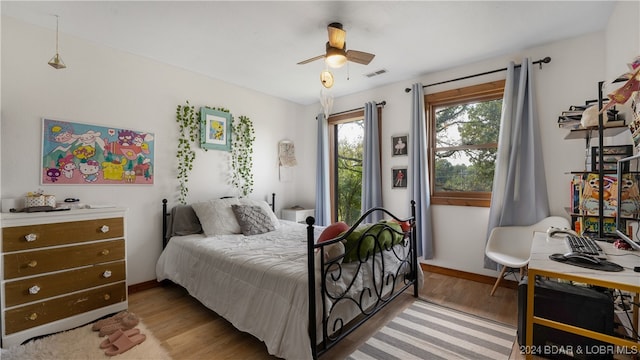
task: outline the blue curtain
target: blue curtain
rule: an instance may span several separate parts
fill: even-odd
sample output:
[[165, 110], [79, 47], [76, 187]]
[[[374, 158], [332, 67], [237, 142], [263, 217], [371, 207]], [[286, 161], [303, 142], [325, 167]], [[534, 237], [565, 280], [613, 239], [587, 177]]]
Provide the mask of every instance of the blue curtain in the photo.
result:
[[321, 113], [316, 117], [318, 126], [317, 141], [316, 196], [315, 219], [317, 225], [329, 225], [331, 222], [330, 195], [329, 158], [328, 131], [328, 124], [325, 114]]
[[430, 203], [430, 195], [429, 172], [427, 157], [427, 138], [424, 103], [424, 92], [422, 84], [418, 83], [412, 85], [412, 107], [410, 128], [409, 151], [408, 185], [412, 199], [416, 202], [416, 218], [418, 246], [418, 256], [423, 256], [425, 260], [433, 258], [433, 236]]
[[[362, 212], [374, 207], [382, 207], [381, 167], [380, 162], [379, 122], [376, 102], [367, 102], [364, 107], [364, 141], [362, 175], [362, 185], [361, 202]], [[383, 213], [376, 211], [367, 217], [367, 222], [377, 222], [383, 218]]]
[[[493, 228], [498, 226], [521, 225], [530, 225], [536, 223], [549, 215], [549, 207], [545, 172], [540, 139], [539, 128], [531, 74], [533, 67], [530, 59], [525, 58], [518, 69], [512, 61], [508, 66], [505, 86], [495, 171], [493, 183], [492, 196], [487, 233], [487, 240]], [[485, 268], [498, 270], [496, 263], [485, 257]]]

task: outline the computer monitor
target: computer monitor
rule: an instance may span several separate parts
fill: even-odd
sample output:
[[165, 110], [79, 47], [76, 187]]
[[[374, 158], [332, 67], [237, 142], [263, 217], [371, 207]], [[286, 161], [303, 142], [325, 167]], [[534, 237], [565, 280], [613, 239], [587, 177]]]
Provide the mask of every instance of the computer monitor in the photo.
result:
[[640, 244], [637, 240], [640, 236], [640, 154], [634, 156], [628, 157], [618, 160], [617, 167], [617, 185], [618, 185], [616, 213], [616, 234], [623, 240], [636, 250], [640, 250]]

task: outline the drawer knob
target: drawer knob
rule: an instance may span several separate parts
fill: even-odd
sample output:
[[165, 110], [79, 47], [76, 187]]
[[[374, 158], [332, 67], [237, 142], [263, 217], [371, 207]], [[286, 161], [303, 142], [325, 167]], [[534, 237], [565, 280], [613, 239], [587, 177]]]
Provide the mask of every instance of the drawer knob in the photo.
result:
[[41, 289], [39, 286], [35, 285], [29, 288], [29, 293], [32, 295], [34, 295], [38, 293]]
[[103, 225], [100, 229], [102, 233], [107, 233], [110, 229], [108, 225]]
[[35, 233], [31, 233], [26, 235], [25, 234], [25, 239], [27, 242], [31, 242], [36, 240], [37, 239], [37, 235]]
[[105, 302], [106, 301], [110, 299], [110, 295], [108, 294], [104, 294], [103, 299], [104, 297]]
[[27, 265], [27, 266], [31, 268], [35, 268], [37, 266], [38, 262], [35, 260], [30, 261]]
[[102, 275], [103, 275], [104, 278], [108, 278], [112, 276], [112, 272], [109, 270], [105, 270]]
[[107, 249], [105, 249], [101, 251], [101, 254], [106, 256], [107, 255], [111, 252]]
[[38, 317], [37, 313], [31, 313], [33, 314], [29, 315], [28, 319], [33, 321], [37, 319]]

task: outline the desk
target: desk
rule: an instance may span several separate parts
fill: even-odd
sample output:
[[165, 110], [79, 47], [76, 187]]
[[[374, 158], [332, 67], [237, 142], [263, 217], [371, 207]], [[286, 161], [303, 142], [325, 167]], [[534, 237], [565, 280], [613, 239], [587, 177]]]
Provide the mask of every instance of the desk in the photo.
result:
[[[629, 251], [617, 249], [611, 244], [604, 242], [598, 242], [608, 256], [608, 260], [626, 268], [621, 272], [607, 272], [579, 267], [550, 260], [548, 256], [553, 253], [567, 253], [564, 237], [560, 236], [548, 238], [545, 232], [535, 232], [532, 244], [530, 261], [528, 265], [528, 274], [529, 278], [527, 291], [526, 328], [525, 350], [533, 349], [533, 325], [538, 324], [591, 338], [632, 349], [640, 350], [640, 343], [595, 332], [585, 329], [534, 316], [533, 310], [534, 306], [535, 277], [538, 276], [562, 279], [599, 286], [627, 291], [634, 294], [634, 303], [638, 304], [640, 289], [640, 274], [632, 270], [634, 266], [640, 266], [640, 257], [631, 255]], [[634, 327], [638, 331], [638, 308], [634, 304], [633, 308], [634, 314], [633, 319]], [[526, 358], [531, 359], [533, 354], [527, 353]]]

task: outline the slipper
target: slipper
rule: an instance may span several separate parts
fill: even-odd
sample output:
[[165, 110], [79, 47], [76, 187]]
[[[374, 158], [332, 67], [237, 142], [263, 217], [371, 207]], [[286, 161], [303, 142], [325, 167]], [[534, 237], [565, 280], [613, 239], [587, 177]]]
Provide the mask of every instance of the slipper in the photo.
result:
[[94, 331], [99, 331], [101, 327], [118, 322], [128, 314], [128, 311], [125, 310], [118, 313], [110, 317], [103, 319], [99, 320], [95, 323], [93, 324], [92, 329]]
[[146, 336], [143, 334], [137, 334], [130, 337], [126, 336], [121, 336], [114, 341], [109, 348], [105, 350], [105, 354], [109, 356], [114, 356], [125, 352], [135, 346], [140, 344], [146, 340]]
[[101, 342], [100, 347], [101, 349], [105, 349], [109, 348], [112, 344], [114, 342], [120, 337], [123, 336], [132, 337], [130, 336], [136, 335], [140, 333], [140, 331], [138, 328], [134, 328], [129, 330], [123, 331], [119, 329], [112, 334], [113, 335], [108, 336], [108, 338]]
[[118, 330], [126, 330], [131, 329], [138, 325], [139, 321], [138, 317], [134, 313], [129, 313], [118, 322], [101, 327], [99, 331], [99, 336], [102, 337], [112, 334]]

